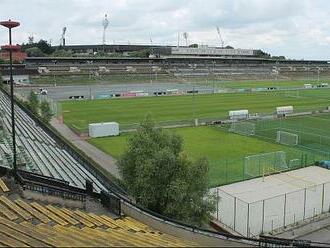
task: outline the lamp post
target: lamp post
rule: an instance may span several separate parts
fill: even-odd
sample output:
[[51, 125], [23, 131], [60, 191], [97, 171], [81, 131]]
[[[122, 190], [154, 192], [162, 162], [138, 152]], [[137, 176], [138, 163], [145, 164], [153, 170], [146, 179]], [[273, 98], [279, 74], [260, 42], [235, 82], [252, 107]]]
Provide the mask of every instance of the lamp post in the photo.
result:
[[11, 122], [12, 132], [13, 152], [13, 167], [14, 173], [16, 173], [17, 167], [17, 162], [16, 145], [15, 124], [14, 103], [14, 97], [13, 76], [13, 66], [12, 51], [17, 47], [12, 45], [12, 29], [19, 26], [20, 24], [21, 23], [9, 20], [8, 21], [4, 21], [0, 22], [0, 26], [1, 25], [9, 29], [9, 45], [4, 47], [6, 48], [4, 49], [9, 50], [10, 58], [10, 86], [11, 90], [10, 94], [11, 100]]

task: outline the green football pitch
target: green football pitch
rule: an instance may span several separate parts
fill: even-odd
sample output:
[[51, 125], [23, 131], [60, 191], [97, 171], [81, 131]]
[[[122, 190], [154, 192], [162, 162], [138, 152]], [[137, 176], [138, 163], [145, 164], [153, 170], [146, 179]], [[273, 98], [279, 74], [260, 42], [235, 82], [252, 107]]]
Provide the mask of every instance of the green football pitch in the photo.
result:
[[150, 113], [156, 122], [170, 122], [191, 121], [196, 118], [201, 119], [216, 119], [227, 118], [229, 110], [247, 109], [252, 113], [273, 113], [277, 106], [293, 105], [296, 111], [301, 111], [315, 109], [324, 109], [330, 105], [330, 89], [317, 89], [315, 90], [301, 90], [297, 96], [292, 91], [292, 96], [288, 96], [286, 91], [245, 93], [236, 93], [218, 94], [187, 96], [146, 97], [140, 98], [119, 99], [84, 101], [68, 101], [62, 102], [62, 107], [64, 122], [70, 127], [81, 132], [87, 131], [89, 123], [114, 121], [119, 123], [122, 127], [128, 124], [138, 123], [144, 118], [147, 113]]
[[[64, 120], [67, 125], [79, 131], [86, 131], [89, 123], [97, 122], [116, 121], [122, 126], [126, 124], [139, 123], [147, 113], [151, 113], [152, 117], [156, 122], [190, 120], [194, 118], [227, 118], [228, 111], [238, 109], [248, 109], [253, 113], [273, 113], [276, 106], [293, 105], [296, 111], [304, 111], [314, 109], [324, 109], [330, 105], [330, 89], [319, 89], [317, 90], [302, 90], [297, 93], [281, 91], [273, 92], [239, 93], [188, 96], [154, 97], [85, 101], [69, 101], [63, 102], [63, 110]], [[184, 137], [184, 151], [194, 159], [204, 156], [208, 158], [210, 165], [210, 186], [244, 180], [244, 157], [251, 155], [276, 151], [286, 151], [288, 160], [297, 159], [303, 164], [309, 164], [324, 158], [302, 147], [290, 147], [275, 143], [276, 133], [279, 127], [289, 130], [299, 130], [305, 134], [314, 130], [319, 130], [316, 134], [330, 136], [330, 130], [322, 132], [328, 124], [329, 115], [290, 118], [286, 120], [265, 122], [259, 122], [256, 126], [256, 136], [250, 137], [229, 133], [227, 127], [189, 127], [172, 129], [168, 131], [173, 131]], [[122, 134], [118, 137], [91, 139], [90, 142], [102, 150], [118, 158], [123, 152], [127, 144], [127, 140], [131, 134]]]
[[[307, 165], [318, 159], [311, 152], [274, 143], [259, 139], [255, 137], [249, 137], [236, 134], [230, 133], [221, 128], [215, 127], [190, 127], [171, 129], [167, 131], [174, 132], [182, 136], [184, 140], [184, 151], [193, 159], [197, 159], [201, 157], [207, 157], [210, 166], [209, 177], [209, 183], [210, 187], [233, 182], [244, 180], [244, 157], [251, 155], [280, 151], [285, 151], [287, 154], [287, 159], [301, 159], [303, 155], [306, 160]], [[126, 133], [116, 137], [99, 138], [89, 139], [90, 143], [107, 153], [117, 158], [123, 153], [127, 146], [127, 142], [132, 133]]]

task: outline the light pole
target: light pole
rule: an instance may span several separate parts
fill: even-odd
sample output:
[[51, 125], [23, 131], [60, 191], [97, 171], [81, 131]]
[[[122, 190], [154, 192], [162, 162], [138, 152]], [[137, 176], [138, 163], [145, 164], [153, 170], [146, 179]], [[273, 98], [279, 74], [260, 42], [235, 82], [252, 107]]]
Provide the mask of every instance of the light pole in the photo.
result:
[[14, 103], [14, 97], [13, 76], [13, 67], [12, 54], [13, 48], [14, 50], [16, 46], [12, 46], [12, 37], [11, 32], [12, 28], [18, 27], [21, 23], [9, 20], [8, 21], [4, 21], [0, 22], [0, 26], [1, 25], [9, 29], [9, 45], [4, 47], [6, 48], [4, 49], [9, 50], [10, 58], [10, 81], [11, 85], [10, 86], [11, 90], [10, 94], [11, 100], [11, 122], [12, 132], [13, 152], [13, 166], [14, 174], [16, 174], [17, 166], [16, 142], [15, 128], [15, 124]]

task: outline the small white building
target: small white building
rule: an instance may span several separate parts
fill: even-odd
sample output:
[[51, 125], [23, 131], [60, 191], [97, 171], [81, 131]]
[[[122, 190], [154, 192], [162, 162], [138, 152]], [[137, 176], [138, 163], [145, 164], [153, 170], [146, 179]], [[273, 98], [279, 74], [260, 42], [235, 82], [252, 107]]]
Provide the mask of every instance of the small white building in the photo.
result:
[[114, 136], [118, 136], [119, 134], [119, 124], [116, 122], [108, 122], [106, 123], [95, 123], [89, 124], [89, 136], [93, 138], [101, 137]]
[[249, 111], [247, 110], [235, 110], [233, 111], [229, 111], [229, 116], [230, 120], [237, 120], [248, 119], [249, 117]]
[[280, 106], [282, 107], [277, 107], [276, 110], [277, 115], [281, 115], [292, 114], [294, 109], [293, 110], [293, 106]]

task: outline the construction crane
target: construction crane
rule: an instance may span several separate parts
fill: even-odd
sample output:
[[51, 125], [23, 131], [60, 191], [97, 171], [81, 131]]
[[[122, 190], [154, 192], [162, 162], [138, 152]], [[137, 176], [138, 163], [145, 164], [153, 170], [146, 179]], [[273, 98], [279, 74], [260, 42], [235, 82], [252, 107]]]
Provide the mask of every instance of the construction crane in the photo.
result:
[[66, 27], [63, 27], [62, 32], [61, 38], [61, 42], [60, 42], [63, 47], [65, 47], [65, 36], [67, 29]]
[[224, 48], [224, 42], [222, 38], [219, 26], [216, 27], [220, 42], [221, 48]]

